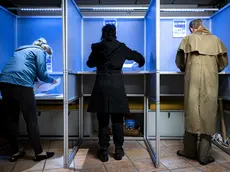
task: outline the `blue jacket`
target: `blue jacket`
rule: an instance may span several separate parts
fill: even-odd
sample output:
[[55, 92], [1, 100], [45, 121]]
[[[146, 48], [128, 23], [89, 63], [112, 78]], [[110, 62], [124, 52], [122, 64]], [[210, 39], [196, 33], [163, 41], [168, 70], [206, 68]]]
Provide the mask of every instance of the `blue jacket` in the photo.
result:
[[51, 83], [55, 80], [47, 74], [46, 63], [46, 56], [48, 55], [42, 48], [37, 46], [30, 45], [28, 46], [24, 46], [20, 47], [16, 50], [11, 58], [2, 71], [0, 75], [0, 82], [23, 86], [27, 87], [31, 87], [33, 88], [35, 80], [38, 78], [44, 82]]

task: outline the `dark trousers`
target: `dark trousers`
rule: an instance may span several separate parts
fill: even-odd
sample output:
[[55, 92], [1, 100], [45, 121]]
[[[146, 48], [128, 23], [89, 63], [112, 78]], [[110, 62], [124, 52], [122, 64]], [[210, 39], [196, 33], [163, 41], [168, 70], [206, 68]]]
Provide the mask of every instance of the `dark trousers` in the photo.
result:
[[43, 150], [40, 141], [40, 136], [38, 124], [38, 121], [36, 113], [36, 103], [33, 88], [26, 87], [9, 84], [4, 83], [0, 83], [0, 88], [3, 100], [3, 114], [1, 118], [3, 118], [5, 122], [6, 133], [5, 137], [6, 136], [9, 142], [13, 154], [19, 152], [18, 133], [19, 133], [18, 128], [19, 130], [19, 121], [20, 109], [22, 113], [27, 126], [27, 131], [28, 135], [33, 147], [35, 154], [39, 154], [43, 152]]
[[[99, 139], [99, 144], [101, 149], [107, 149], [109, 146], [110, 138], [109, 133], [109, 129], [110, 115], [108, 114], [104, 114], [98, 113], [97, 116], [99, 127], [99, 131], [98, 135]], [[123, 119], [124, 115], [122, 114], [111, 114], [112, 129], [113, 135], [113, 140], [116, 148], [121, 148], [123, 144], [124, 140], [124, 134], [123, 123]]]

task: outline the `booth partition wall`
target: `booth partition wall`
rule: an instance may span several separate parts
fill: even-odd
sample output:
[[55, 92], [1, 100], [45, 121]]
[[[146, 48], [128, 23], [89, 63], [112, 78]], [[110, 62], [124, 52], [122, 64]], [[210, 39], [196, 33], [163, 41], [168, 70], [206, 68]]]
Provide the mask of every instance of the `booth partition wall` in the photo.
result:
[[[96, 114], [91, 114], [86, 111], [96, 75], [95, 68], [91, 69], [86, 66], [86, 62], [91, 51], [91, 44], [100, 41], [102, 27], [107, 23], [114, 23], [117, 27], [117, 37], [119, 41], [123, 42], [130, 48], [139, 52], [145, 57], [146, 63], [144, 67], [138, 69], [138, 65], [132, 61], [127, 61], [123, 67], [124, 80], [131, 113], [125, 117], [124, 121], [125, 135], [125, 140], [137, 140], [141, 145], [146, 147], [156, 167], [158, 167], [160, 163], [160, 146], [167, 146], [167, 141], [160, 145], [160, 139], [182, 139], [184, 131], [183, 95], [184, 97], [183, 74], [176, 67], [175, 62], [175, 58], [178, 47], [182, 38], [190, 33], [188, 25], [191, 20], [197, 18], [202, 18], [204, 25], [223, 40], [228, 49], [230, 49], [228, 27], [230, 24], [226, 18], [229, 14], [230, 9], [229, 5], [212, 16], [214, 9], [169, 9], [160, 8], [160, 0], [152, 0], [148, 7], [132, 8], [116, 8], [88, 7], [87, 8], [80, 7], [80, 10], [73, 0], [62, 0], [62, 8], [43, 9], [39, 8], [17, 8], [17, 16], [7, 10], [1, 7], [0, 12], [0, 17], [5, 23], [0, 29], [0, 41], [3, 42], [0, 47], [0, 71], [18, 46], [29, 44], [40, 37], [44, 37], [52, 48], [54, 53], [51, 62], [52, 68], [48, 70], [51, 76], [61, 79], [61, 83], [55, 89], [44, 92], [35, 91], [37, 103], [41, 136], [50, 138], [52, 136], [59, 138], [64, 136], [64, 151], [63, 166], [66, 168], [72, 166], [72, 161], [82, 141], [97, 139], [97, 125]], [[229, 66], [224, 72], [220, 73], [220, 96], [225, 99], [229, 100], [230, 95], [229, 86]], [[20, 134], [26, 135], [25, 126], [21, 119], [20, 124]], [[127, 128], [127, 123], [133, 121], [134, 126], [131, 130]], [[163, 151], [167, 151], [167, 149], [161, 149]]]

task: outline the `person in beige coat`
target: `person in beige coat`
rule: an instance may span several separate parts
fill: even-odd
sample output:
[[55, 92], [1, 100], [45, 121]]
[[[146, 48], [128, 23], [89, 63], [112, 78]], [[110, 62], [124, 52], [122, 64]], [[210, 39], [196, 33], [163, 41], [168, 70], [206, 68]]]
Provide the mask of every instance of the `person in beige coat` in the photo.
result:
[[[205, 165], [215, 161], [213, 157], [210, 156], [210, 152], [212, 136], [216, 130], [216, 125], [218, 93], [218, 73], [222, 71], [228, 64], [228, 60], [227, 49], [219, 38], [208, 31], [203, 25], [201, 19], [196, 19], [189, 23], [191, 34], [185, 37], [180, 44], [176, 57], [176, 66], [183, 72], [185, 72], [184, 83], [185, 91], [184, 96], [185, 110], [185, 123], [184, 146], [184, 150], [179, 150], [177, 154], [184, 157], [197, 160], [203, 165]], [[197, 150], [198, 133], [200, 136], [200, 142]]]

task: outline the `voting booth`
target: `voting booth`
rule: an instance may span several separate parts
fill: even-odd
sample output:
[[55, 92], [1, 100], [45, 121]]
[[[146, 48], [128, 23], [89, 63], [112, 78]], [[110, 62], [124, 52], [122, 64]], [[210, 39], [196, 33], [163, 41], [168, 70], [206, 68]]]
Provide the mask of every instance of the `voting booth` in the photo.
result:
[[[81, 26], [81, 17], [78, 11], [75, 12], [75, 6], [68, 4], [70, 11], [72, 6], [72, 12], [76, 20], [69, 21], [64, 14], [62, 16], [63, 10], [60, 8], [47, 8], [43, 9], [39, 8], [17, 8], [17, 15], [14, 14], [0, 6], [0, 17], [3, 24], [0, 30], [0, 39], [1, 43], [0, 48], [1, 51], [0, 56], [0, 72], [2, 70], [17, 48], [26, 45], [31, 45], [36, 40], [40, 38], [45, 38], [48, 45], [52, 48], [53, 52], [52, 58], [47, 59], [47, 69], [49, 74], [59, 82], [56, 85], [44, 83], [40, 81], [35, 83], [34, 90], [37, 106], [37, 112], [39, 123], [41, 137], [59, 139], [65, 138], [64, 147], [64, 166], [67, 166], [68, 162], [69, 153], [68, 149], [73, 147], [72, 141], [68, 141], [69, 137], [73, 138], [78, 141], [79, 133], [78, 134], [79, 129], [78, 116], [79, 118], [77, 107], [79, 94], [78, 90], [78, 77], [75, 73], [80, 70], [81, 64], [77, 57], [80, 59], [81, 53], [81, 30], [74, 29]], [[21, 137], [27, 136], [25, 123], [21, 114], [19, 128]], [[65, 35], [66, 31], [65, 26], [68, 25], [68, 31], [75, 34]], [[65, 45], [69, 45], [67, 49], [65, 49]], [[75, 121], [69, 124], [69, 121]], [[77, 14], [79, 14], [79, 18], [77, 18]], [[68, 20], [68, 24], [64, 23]], [[67, 53], [69, 58], [66, 58]], [[76, 148], [71, 151], [74, 152]]]
[[[116, 24], [118, 40], [124, 43], [130, 48], [139, 52], [145, 57], [146, 63], [141, 69], [134, 61], [126, 61], [122, 69], [123, 70], [125, 86], [131, 112], [124, 120], [125, 140], [143, 140], [156, 167], [160, 166], [160, 139], [181, 139], [184, 132], [184, 115], [183, 110], [184, 106], [183, 101], [184, 91], [183, 74], [176, 68], [175, 61], [176, 52], [183, 37], [190, 34], [188, 26], [190, 21], [197, 18], [201, 18], [205, 26], [212, 32], [222, 39], [227, 48], [230, 49], [229, 34], [228, 30], [230, 23], [226, 20], [226, 16], [230, 16], [230, 4], [213, 15], [212, 11], [207, 13], [208, 10], [187, 10], [182, 11], [173, 9], [169, 10], [160, 9], [160, 0], [152, 0], [142, 15], [132, 15], [129, 8], [118, 8], [128, 13], [125, 15], [117, 15], [113, 8], [102, 15], [85, 15], [73, 0], [62, 0], [62, 8], [52, 8], [48, 9], [36, 8], [18, 8], [18, 15], [13, 14], [4, 8], [0, 7], [0, 17], [5, 23], [0, 29], [0, 41], [3, 42], [0, 46], [0, 69], [0, 72], [4, 66], [12, 55], [15, 49], [21, 45], [32, 44], [33, 41], [41, 37], [45, 38], [53, 50], [53, 57], [47, 61], [47, 65], [50, 75], [57, 79], [60, 78], [60, 84], [48, 90], [49, 86], [40, 87], [34, 91], [37, 103], [41, 135], [48, 137], [54, 136], [62, 139], [64, 136], [64, 152], [63, 165], [66, 169], [70, 165], [78, 149], [81, 142], [87, 139], [97, 139], [97, 120], [95, 114], [87, 113], [87, 109], [96, 75], [95, 68], [87, 68], [86, 62], [91, 51], [91, 44], [100, 41], [102, 27], [108, 23]], [[229, 101], [230, 94], [228, 85], [229, 83], [229, 66], [220, 75], [220, 97]], [[25, 125], [21, 119], [20, 131], [22, 135], [26, 135]], [[95, 12], [99, 10], [104, 11], [102, 7], [88, 9]], [[71, 138], [77, 141], [72, 145]], [[68, 151], [70, 147], [73, 151]]]

